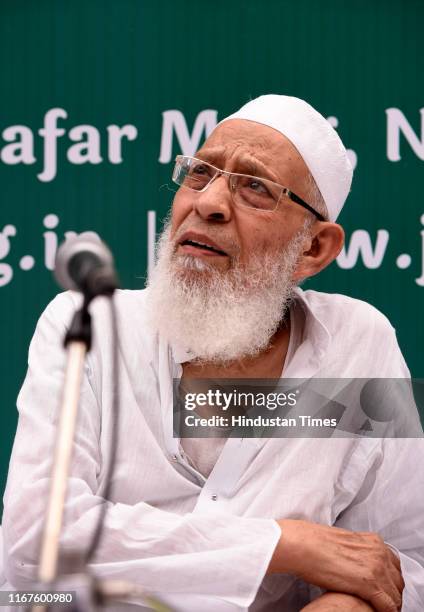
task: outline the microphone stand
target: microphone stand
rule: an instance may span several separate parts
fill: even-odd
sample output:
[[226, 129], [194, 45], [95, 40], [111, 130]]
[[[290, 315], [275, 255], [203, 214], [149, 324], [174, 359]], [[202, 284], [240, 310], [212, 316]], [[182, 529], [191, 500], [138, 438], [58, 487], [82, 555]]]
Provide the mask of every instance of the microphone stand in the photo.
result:
[[[68, 477], [72, 455], [72, 450], [78, 411], [79, 397], [85, 357], [91, 347], [92, 335], [91, 316], [87, 308], [92, 299], [85, 297], [81, 309], [76, 312], [65, 338], [64, 344], [68, 351], [67, 362], [58, 429], [58, 434], [55, 447], [51, 485], [41, 548], [41, 554], [38, 575], [39, 581], [45, 588], [51, 588], [56, 578], [59, 554], [59, 540], [63, 519]], [[48, 608], [44, 605], [37, 605], [32, 608], [33, 612], [45, 612]]]

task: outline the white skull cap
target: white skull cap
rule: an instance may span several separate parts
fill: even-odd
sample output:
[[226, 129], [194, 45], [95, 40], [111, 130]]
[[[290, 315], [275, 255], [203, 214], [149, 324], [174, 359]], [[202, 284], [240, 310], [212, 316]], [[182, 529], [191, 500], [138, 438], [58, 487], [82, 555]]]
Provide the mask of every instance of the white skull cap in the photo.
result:
[[327, 207], [330, 221], [335, 221], [339, 214], [349, 193], [352, 180], [353, 170], [343, 143], [335, 130], [323, 116], [304, 100], [290, 96], [269, 94], [261, 96], [248, 102], [236, 112], [222, 120], [218, 125], [230, 119], [242, 119], [262, 124], [275, 129], [289, 139], [301, 155], [312, 175], [322, 195]]

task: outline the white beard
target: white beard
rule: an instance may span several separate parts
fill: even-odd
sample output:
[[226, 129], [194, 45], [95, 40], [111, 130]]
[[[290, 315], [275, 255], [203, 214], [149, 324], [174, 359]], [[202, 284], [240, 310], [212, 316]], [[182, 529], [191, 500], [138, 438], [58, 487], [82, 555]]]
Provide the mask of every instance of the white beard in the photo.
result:
[[225, 273], [191, 255], [180, 256], [175, 253], [175, 245], [170, 239], [170, 227], [168, 223], [159, 239], [157, 261], [148, 283], [149, 293], [148, 297], [150, 323], [164, 335], [169, 342], [185, 349], [199, 362], [223, 363], [256, 355], [266, 348], [284, 318], [296, 284], [292, 278], [300, 253], [302, 243], [309, 229], [305, 228], [296, 235], [283, 252], [251, 257], [247, 266], [243, 266], [238, 262]]

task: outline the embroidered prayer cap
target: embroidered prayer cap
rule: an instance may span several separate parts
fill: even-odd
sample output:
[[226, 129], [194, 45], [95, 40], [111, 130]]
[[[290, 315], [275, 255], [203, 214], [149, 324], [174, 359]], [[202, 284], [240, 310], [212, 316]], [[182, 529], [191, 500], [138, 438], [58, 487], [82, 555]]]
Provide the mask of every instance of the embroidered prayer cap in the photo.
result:
[[341, 210], [349, 193], [352, 180], [353, 170], [345, 148], [339, 136], [335, 130], [323, 116], [304, 100], [291, 96], [268, 94], [249, 101], [236, 112], [222, 120], [218, 125], [230, 119], [244, 119], [265, 125], [275, 129], [287, 137], [300, 153], [316, 183], [327, 207], [329, 220], [335, 221]]

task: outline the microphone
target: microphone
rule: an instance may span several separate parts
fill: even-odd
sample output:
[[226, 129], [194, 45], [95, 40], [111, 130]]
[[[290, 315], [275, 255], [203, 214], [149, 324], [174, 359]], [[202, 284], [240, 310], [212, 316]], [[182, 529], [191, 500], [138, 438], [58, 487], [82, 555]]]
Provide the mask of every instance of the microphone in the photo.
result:
[[54, 275], [58, 283], [66, 290], [70, 289], [82, 292], [86, 298], [90, 300], [99, 295], [111, 295], [119, 285], [114, 266], [113, 257], [106, 244], [102, 242], [95, 232], [84, 232], [76, 236], [67, 239], [59, 248], [56, 257]]

